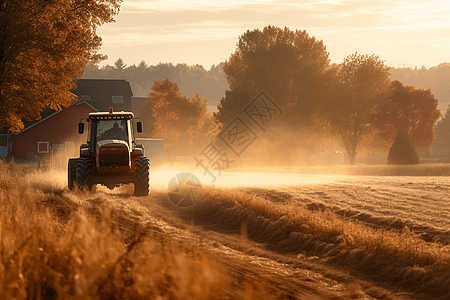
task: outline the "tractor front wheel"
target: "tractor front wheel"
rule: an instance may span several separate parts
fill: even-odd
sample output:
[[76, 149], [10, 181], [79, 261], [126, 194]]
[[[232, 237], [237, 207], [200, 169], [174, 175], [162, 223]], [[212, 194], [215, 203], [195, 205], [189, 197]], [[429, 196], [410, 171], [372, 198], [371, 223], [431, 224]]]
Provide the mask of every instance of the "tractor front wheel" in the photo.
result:
[[150, 191], [150, 162], [148, 157], [146, 157], [140, 156], [142, 157], [137, 157], [135, 160], [135, 180], [134, 184], [135, 188], [134, 191], [136, 196], [145, 196], [149, 195]]
[[91, 160], [88, 156], [87, 158], [80, 158], [77, 160], [76, 175], [76, 182], [79, 188], [82, 189], [84, 188], [90, 190], [91, 192], [93, 184], [91, 184], [92, 170], [92, 164]]

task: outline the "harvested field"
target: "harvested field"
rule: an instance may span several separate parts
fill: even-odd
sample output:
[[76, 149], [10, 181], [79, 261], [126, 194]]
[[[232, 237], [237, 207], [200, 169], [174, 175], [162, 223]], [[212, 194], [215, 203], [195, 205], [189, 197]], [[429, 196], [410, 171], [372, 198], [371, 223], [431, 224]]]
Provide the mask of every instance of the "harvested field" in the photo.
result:
[[100, 187], [96, 193], [67, 190], [65, 172], [38, 172], [15, 165], [0, 162], [0, 298], [83, 299], [392, 299], [450, 299], [450, 202], [446, 193], [450, 185], [450, 178], [446, 176], [384, 176], [328, 175], [288, 173], [229, 172], [219, 178], [216, 187], [205, 188], [203, 200], [191, 209], [179, 209], [167, 201], [166, 189], [168, 180], [177, 170], [162, 169], [153, 173], [153, 189], [150, 197], [133, 197], [128, 187], [110, 191]]

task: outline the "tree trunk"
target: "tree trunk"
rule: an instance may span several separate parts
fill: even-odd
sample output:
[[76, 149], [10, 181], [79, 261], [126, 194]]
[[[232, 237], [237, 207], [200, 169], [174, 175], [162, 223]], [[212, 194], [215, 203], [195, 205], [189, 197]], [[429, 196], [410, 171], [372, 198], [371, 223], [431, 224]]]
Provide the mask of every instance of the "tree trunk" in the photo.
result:
[[346, 149], [347, 154], [348, 162], [350, 165], [355, 165], [356, 151], [358, 140], [358, 138], [353, 136], [354, 137], [346, 137], [343, 135], [341, 135], [344, 145]]

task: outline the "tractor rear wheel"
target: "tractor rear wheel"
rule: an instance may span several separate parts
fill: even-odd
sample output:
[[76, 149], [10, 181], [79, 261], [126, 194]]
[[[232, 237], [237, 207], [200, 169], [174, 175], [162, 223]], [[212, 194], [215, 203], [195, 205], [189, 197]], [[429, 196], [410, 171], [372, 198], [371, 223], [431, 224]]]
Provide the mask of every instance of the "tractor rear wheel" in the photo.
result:
[[75, 186], [76, 178], [77, 160], [79, 159], [75, 158], [70, 158], [68, 162], [68, 186], [69, 190], [73, 190]]
[[92, 171], [92, 164], [91, 160], [88, 156], [87, 158], [80, 158], [77, 160], [76, 175], [76, 182], [79, 188], [82, 189], [84, 188], [90, 190], [91, 192], [93, 184], [91, 183]]
[[134, 192], [136, 196], [145, 196], [149, 195], [150, 191], [150, 162], [148, 157], [140, 156], [142, 157], [137, 157], [135, 160], [135, 180], [134, 184], [135, 188]]

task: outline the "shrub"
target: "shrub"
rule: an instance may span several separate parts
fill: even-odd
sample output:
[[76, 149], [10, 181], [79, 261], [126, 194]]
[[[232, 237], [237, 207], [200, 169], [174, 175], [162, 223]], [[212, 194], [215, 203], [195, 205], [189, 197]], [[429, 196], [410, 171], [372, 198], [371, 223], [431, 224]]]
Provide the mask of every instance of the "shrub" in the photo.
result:
[[399, 133], [389, 151], [387, 161], [388, 165], [397, 165], [418, 164], [419, 162], [419, 158], [417, 153], [414, 147], [407, 136], [403, 133]]

